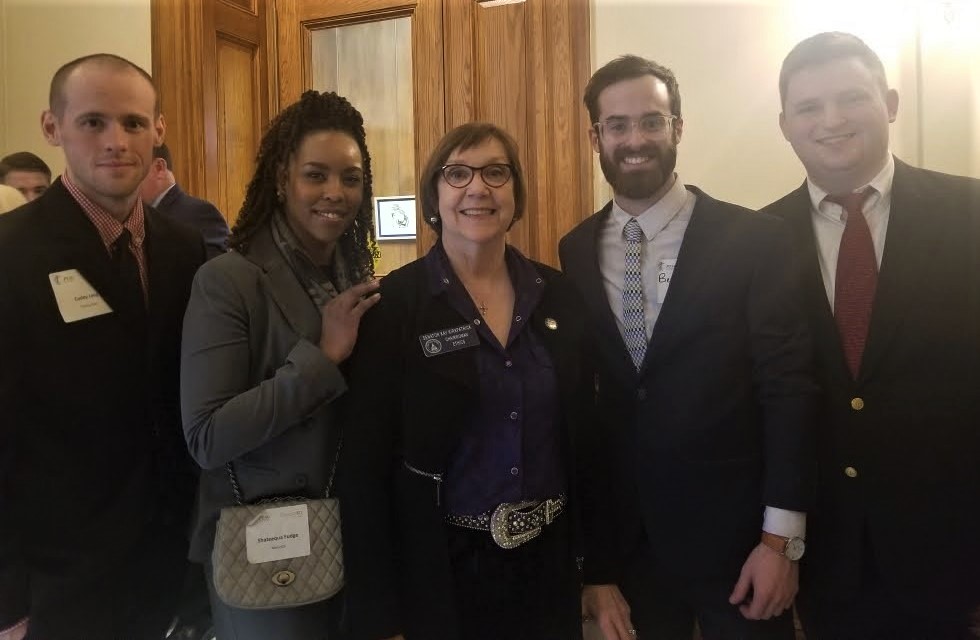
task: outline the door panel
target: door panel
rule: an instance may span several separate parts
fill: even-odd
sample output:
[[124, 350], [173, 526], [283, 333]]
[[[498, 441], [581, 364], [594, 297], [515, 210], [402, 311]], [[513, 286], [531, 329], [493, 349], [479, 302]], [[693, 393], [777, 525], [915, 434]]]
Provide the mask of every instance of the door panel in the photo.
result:
[[[326, 3], [309, 0], [278, 0], [279, 16], [277, 31], [280, 104], [285, 105], [297, 99], [303, 90], [335, 91], [349, 99], [363, 116], [372, 163], [374, 197], [414, 196], [416, 192], [421, 163], [444, 131], [442, 105], [442, 41], [430, 35], [439, 33], [442, 0], [421, 0], [409, 3], [374, 0], [348, 0]], [[417, 258], [420, 245], [427, 248], [432, 242], [420, 234], [417, 240], [379, 240], [376, 272], [381, 275]], [[416, 218], [415, 232], [424, 227], [419, 214]]]

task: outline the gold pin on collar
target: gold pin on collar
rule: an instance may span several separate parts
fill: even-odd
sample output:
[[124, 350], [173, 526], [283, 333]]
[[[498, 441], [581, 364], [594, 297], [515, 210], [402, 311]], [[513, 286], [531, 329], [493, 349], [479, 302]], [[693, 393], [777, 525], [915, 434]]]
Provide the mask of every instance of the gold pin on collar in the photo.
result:
[[545, 327], [551, 330], [557, 330], [558, 324], [556, 320], [552, 318], [547, 317], [544, 322]]

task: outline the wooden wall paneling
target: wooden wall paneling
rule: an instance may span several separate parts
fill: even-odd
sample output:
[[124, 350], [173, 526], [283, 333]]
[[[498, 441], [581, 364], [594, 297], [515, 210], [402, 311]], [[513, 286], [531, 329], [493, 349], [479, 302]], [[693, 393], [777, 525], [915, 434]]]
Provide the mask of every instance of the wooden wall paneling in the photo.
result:
[[177, 180], [187, 192], [205, 197], [207, 191], [205, 178], [206, 150], [204, 144], [205, 115], [202, 109], [206, 73], [202, 60], [206, 48], [204, 37], [204, 0], [153, 0], [151, 4], [151, 46], [153, 66], [152, 73], [159, 95], [161, 106], [167, 125], [166, 140], [173, 156]]
[[255, 46], [218, 35], [217, 44], [217, 100], [216, 119], [218, 170], [217, 175], [218, 197], [215, 203], [225, 214], [231, 225], [236, 220], [244, 199], [246, 189], [254, 170], [254, 160], [258, 145], [258, 125], [257, 121], [259, 97], [258, 74], [258, 63]]
[[[446, 111], [446, 98], [450, 86], [443, 72], [445, 58], [455, 54], [447, 45], [443, 27], [443, 7], [459, 0], [420, 0], [413, 15], [412, 28], [412, 71], [414, 94], [415, 179], [414, 184], [418, 184], [419, 175], [434, 148], [447, 130]], [[437, 236], [423, 220], [424, 211], [419, 206], [417, 220], [417, 253], [422, 256], [434, 243]]]
[[591, 169], [582, 174], [583, 154], [588, 161], [589, 150], [583, 130], [580, 87], [585, 88], [579, 77], [582, 67], [576, 60], [576, 53], [583, 50], [574, 27], [581, 24], [573, 14], [583, 3], [579, 0], [556, 0], [546, 3], [535, 3], [528, 31], [529, 52], [528, 79], [532, 90], [530, 111], [539, 180], [534, 186], [542, 208], [532, 228], [532, 242], [539, 260], [557, 265], [557, 245], [562, 236], [591, 210], [591, 188], [588, 201], [584, 200], [583, 182], [591, 184]]
[[163, 112], [168, 122], [168, 142], [174, 156], [177, 179], [188, 192], [212, 201], [233, 224], [254, 166], [254, 157], [261, 128], [269, 118], [269, 94], [261, 90], [268, 85], [268, 14], [265, 0], [151, 0], [151, 27], [154, 71], [160, 91]]
[[474, 0], [445, 0], [444, 9], [444, 32], [446, 52], [444, 58], [443, 74], [445, 79], [446, 91], [445, 99], [446, 129], [450, 130], [475, 118], [475, 108], [474, 79], [476, 75], [476, 61], [474, 30], [475, 14], [478, 8]]
[[[517, 142], [522, 164], [528, 174], [528, 186], [533, 186], [533, 164], [528, 161], [535, 142], [528, 137], [528, 87], [526, 71], [527, 66], [525, 25], [527, 9], [525, 2], [488, 8], [479, 7], [475, 9], [474, 34], [476, 39], [475, 119], [493, 122], [511, 134]], [[527, 255], [535, 256], [534, 248], [530, 244], [530, 225], [534, 225], [540, 205], [534, 189], [529, 189], [525, 214], [528, 220], [516, 223], [510, 230], [508, 241]]]
[[578, 169], [573, 175], [577, 177], [579, 182], [580, 211], [576, 212], [578, 216], [565, 232], [571, 229], [578, 222], [591, 215], [593, 207], [593, 167], [592, 150], [586, 132], [591, 123], [583, 101], [584, 91], [592, 73], [591, 46], [591, 3], [587, 0], [568, 0], [571, 43], [570, 51], [573, 67], [573, 95], [576, 115], [572, 125], [572, 137], [579, 141], [576, 146], [578, 159]]

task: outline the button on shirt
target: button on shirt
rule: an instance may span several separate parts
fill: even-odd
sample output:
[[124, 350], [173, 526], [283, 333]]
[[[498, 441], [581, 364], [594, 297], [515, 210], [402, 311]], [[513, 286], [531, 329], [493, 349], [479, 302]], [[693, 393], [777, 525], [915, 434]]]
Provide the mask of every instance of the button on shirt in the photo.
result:
[[[831, 311], [834, 307], [834, 293], [839, 247], [846, 223], [846, 213], [841, 205], [826, 200], [828, 195], [846, 195], [844, 194], [830, 194], [814, 183], [808, 178], [807, 182], [811, 203], [811, 216], [816, 242], [821, 273]], [[894, 159], [890, 154], [885, 167], [867, 184], [854, 191], [860, 191], [869, 187], [872, 191], [864, 203], [862, 210], [870, 231], [875, 250], [877, 265], [881, 265], [890, 211], [891, 196], [894, 173]]]
[[[659, 201], [636, 217], [646, 239], [641, 250], [641, 270], [644, 293], [644, 316], [648, 341], [651, 336], [662, 305], [658, 303], [658, 276], [663, 260], [677, 258], [688, 225], [696, 202], [696, 196], [685, 188], [682, 182], [676, 179], [674, 185]], [[623, 231], [626, 224], [633, 217], [625, 211], [613, 200], [611, 212], [600, 231], [598, 241], [600, 269], [607, 297], [621, 334], [624, 335], [625, 327], [623, 319], [623, 297], [626, 242]]]
[[481, 343], [473, 349], [479, 380], [479, 402], [469, 416], [462, 416], [460, 441], [449, 462], [444, 486], [447, 510], [452, 513], [476, 515], [492, 511], [501, 503], [554, 497], [564, 492], [563, 463], [561, 456], [557, 380], [551, 359], [542, 341], [527, 325], [542, 296], [545, 284], [531, 262], [511, 247], [507, 247], [505, 260], [515, 291], [515, 302], [510, 333], [506, 345], [500, 344], [481, 318], [472, 300], [450, 267], [441, 243], [426, 255], [426, 266], [433, 295], [445, 295], [451, 307], [461, 315], [460, 323], [473, 323]]

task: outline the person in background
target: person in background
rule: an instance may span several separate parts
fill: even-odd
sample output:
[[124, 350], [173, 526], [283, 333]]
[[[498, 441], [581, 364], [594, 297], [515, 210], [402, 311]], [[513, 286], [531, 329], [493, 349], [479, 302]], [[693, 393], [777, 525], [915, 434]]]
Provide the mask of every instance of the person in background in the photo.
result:
[[[591, 500], [590, 466], [582, 460], [593, 453], [592, 375], [581, 350], [586, 330], [576, 289], [554, 269], [530, 260], [506, 242], [506, 233], [525, 214], [526, 182], [514, 139], [492, 123], [469, 123], [448, 132], [438, 144], [421, 172], [419, 200], [427, 223], [440, 237], [428, 254], [382, 279], [380, 304], [366, 316], [351, 367], [345, 442], [341, 463], [342, 505], [350, 630], [357, 640], [405, 639], [410, 640], [570, 640], [581, 637], [580, 576], [575, 557], [585, 556], [585, 580], [602, 571], [601, 558], [580, 546], [580, 518]], [[609, 547], [596, 542], [598, 554]]]
[[27, 201], [31, 201], [37, 198], [50, 186], [52, 175], [50, 168], [41, 158], [32, 153], [24, 151], [10, 154], [0, 159], [0, 184], [4, 184], [15, 188], [23, 194]]
[[804, 259], [799, 283], [813, 337], [813, 350], [823, 394], [818, 419], [819, 496], [808, 523], [808, 556], [803, 565], [799, 610], [807, 638], [959, 639], [969, 637], [969, 611], [980, 613], [980, 357], [980, 180], [914, 168], [889, 152], [889, 126], [898, 116], [899, 96], [888, 85], [882, 61], [861, 39], [846, 32], [819, 33], [798, 43], [784, 59], [778, 80], [782, 106], [779, 125], [807, 172], [803, 184], [762, 211], [784, 218], [793, 233], [796, 254]]
[[178, 373], [181, 324], [194, 273], [206, 257], [203, 243], [193, 232], [144, 206], [137, 192], [165, 130], [151, 76], [129, 61], [111, 54], [93, 54], [62, 65], [51, 80], [49, 109], [42, 114], [42, 132], [49, 143], [64, 150], [66, 170], [40, 197], [0, 218], [0, 399], [4, 414], [0, 424], [0, 630], [19, 621], [31, 640], [159, 640], [174, 615], [176, 597], [187, 566], [187, 523], [198, 475], [182, 440], [178, 404]]
[[140, 194], [145, 203], [176, 220], [180, 221], [200, 231], [206, 243], [209, 259], [227, 251], [227, 242], [230, 231], [227, 222], [218, 209], [211, 203], [185, 193], [177, 183], [173, 171], [173, 163], [170, 151], [166, 143], [154, 148], [153, 159], [150, 170], [140, 189]]
[[181, 375], [181, 402], [187, 446], [203, 471], [191, 545], [191, 559], [204, 566], [217, 638], [224, 640], [320, 640], [337, 637], [343, 595], [301, 607], [271, 610], [241, 610], [223, 603], [214, 591], [211, 556], [219, 510], [237, 504], [227, 464], [234, 470], [245, 503], [274, 496], [324, 497], [341, 437], [337, 414], [338, 399], [348, 390], [343, 366], [355, 344], [361, 315], [379, 300], [370, 249], [373, 241], [372, 175], [362, 116], [343, 96], [308, 91], [273, 120], [260, 143], [257, 165], [231, 237], [231, 251], [206, 263], [196, 275], [184, 323]]
[[13, 187], [0, 184], [0, 213], [5, 213], [14, 209], [26, 203], [26, 200], [22, 193]]
[[679, 179], [674, 169], [684, 124], [677, 80], [669, 68], [629, 54], [613, 60], [595, 72], [587, 86], [584, 100], [593, 123], [587, 133], [614, 194], [613, 200], [562, 238], [559, 255], [566, 274], [580, 289], [595, 330], [590, 333], [597, 361], [596, 396], [615, 471], [612, 497], [617, 506], [620, 560], [615, 583], [585, 587], [582, 604], [611, 640], [632, 638], [630, 619], [642, 638], [690, 639], [696, 619], [704, 638], [794, 638], [791, 606], [795, 593], [813, 477], [810, 431], [816, 389], [810, 368], [810, 343], [789, 266], [791, 249], [784, 223], [716, 199]]

